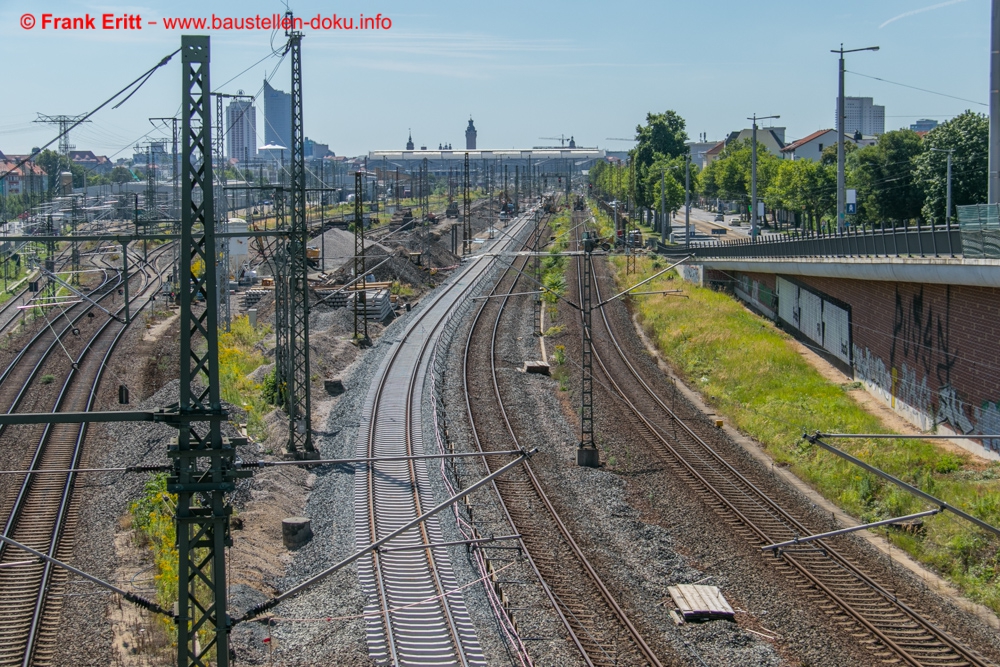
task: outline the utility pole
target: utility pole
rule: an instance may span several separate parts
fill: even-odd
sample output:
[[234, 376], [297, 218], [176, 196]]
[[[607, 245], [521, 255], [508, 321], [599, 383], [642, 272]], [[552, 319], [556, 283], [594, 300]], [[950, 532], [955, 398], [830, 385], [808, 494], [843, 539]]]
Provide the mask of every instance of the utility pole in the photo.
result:
[[516, 165], [515, 168], [514, 191], [514, 215], [518, 215], [520, 211], [519, 210], [519, 202], [520, 180], [520, 174], [519, 165]]
[[499, 196], [495, 197], [496, 164], [487, 166], [486, 182], [486, 194], [489, 205], [489, 214], [488, 239], [492, 240], [494, 237], [494, 221], [499, 215], [499, 211], [494, 215], [494, 198], [499, 202]]
[[[216, 130], [215, 145], [216, 159], [219, 166], [216, 200], [216, 221], [219, 233], [226, 234], [229, 230], [229, 218], [227, 201], [225, 195], [226, 171], [225, 148], [224, 140], [225, 136], [223, 98], [254, 100], [253, 96], [242, 94], [231, 94], [212, 92], [216, 102]], [[218, 274], [220, 323], [225, 331], [230, 331], [231, 315], [229, 293], [229, 239], [224, 237], [219, 239], [214, 266]]]
[[[503, 165], [503, 200], [504, 212], [507, 213], [509, 208], [508, 204], [510, 200], [509, 195], [508, 182], [508, 165]], [[505, 216], [504, 221], [504, 227], [506, 228], [507, 224], [507, 220]]]
[[[837, 118], [837, 227], [838, 233], [842, 233], [846, 226], [845, 155], [844, 143], [845, 139], [845, 124], [846, 120], [844, 83], [845, 67], [844, 54], [863, 51], [879, 51], [879, 46], [845, 50], [842, 43], [839, 49], [830, 51], [839, 54], [839, 68]], [[994, 14], [999, 0], [994, 0]], [[993, 38], [995, 44], [997, 39], [995, 34]], [[993, 150], [991, 146], [991, 156]]]
[[35, 122], [40, 123], [55, 124], [59, 126], [60, 136], [59, 134], [58, 150], [61, 155], [67, 157], [75, 146], [70, 143], [69, 130], [84, 122], [88, 123], [93, 122], [85, 119], [86, 114], [77, 116], [60, 115], [52, 116], [38, 113]]
[[[533, 275], [536, 281], [541, 282], [541, 260], [539, 251], [540, 235], [541, 208], [536, 208], [534, 212], [534, 221], [535, 225], [533, 249]], [[534, 328], [535, 334], [542, 337], [541, 322], [542, 295], [540, 293], [534, 295], [533, 305]]]
[[666, 244], [668, 236], [670, 232], [670, 225], [667, 210], [666, 212], [665, 191], [665, 170], [661, 170], [661, 187], [660, 210], [660, 227], [661, 243]]
[[[289, 434], [286, 450], [287, 455], [305, 459], [319, 457], [311, 439], [311, 405], [308, 321], [309, 299], [306, 252], [308, 233], [305, 214], [305, 180], [301, 48], [302, 32], [289, 29], [287, 50], [291, 50], [291, 147], [290, 192], [291, 220], [286, 239], [279, 243], [275, 254], [276, 370], [281, 399], [289, 418]], [[286, 12], [289, 24], [293, 25], [291, 12]]]
[[363, 180], [364, 174], [358, 170], [355, 174], [354, 241], [355, 239], [354, 262], [355, 283], [354, 288], [354, 339], [361, 348], [370, 347], [371, 343], [367, 328], [367, 320], [366, 263], [364, 241], [364, 233]]
[[591, 252], [593, 248], [593, 242], [587, 239], [583, 244], [583, 252], [579, 259], [582, 264], [582, 277], [580, 289], [582, 329], [581, 348], [581, 425], [580, 440], [577, 452], [577, 466], [597, 468], [600, 464], [600, 456], [593, 439], [592, 342], [590, 335], [592, 315], [591, 310], [592, 303], [591, 284]]
[[[752, 120], [752, 143], [751, 166], [751, 214], [750, 218], [751, 222], [751, 238], [754, 239], [759, 235], [757, 211], [757, 121], [765, 119], [778, 119], [781, 115], [774, 115], [762, 117], [757, 117], [755, 113], [749, 120]], [[688, 209], [690, 208], [689, 195], [688, 197]], [[688, 160], [688, 170], [690, 163], [690, 157]]]
[[[217, 667], [230, 667], [225, 551], [232, 543], [229, 531], [231, 510], [225, 495], [246, 472], [235, 470], [235, 447], [221, 436], [221, 423], [227, 419], [220, 400], [215, 272], [207, 269], [200, 278], [191, 271], [196, 260], [210, 268], [215, 246], [209, 71], [211, 39], [207, 36], [182, 36], [182, 70], [183, 92], [182, 110], [183, 180], [180, 263], [182, 277], [180, 295], [180, 378], [178, 414], [173, 423], [179, 433], [168, 451], [173, 469], [166, 490], [177, 495], [175, 518], [178, 554], [177, 667], [203, 667], [213, 661]], [[191, 383], [202, 375], [203, 388], [193, 388]], [[199, 297], [207, 301], [204, 309], [195, 306]], [[195, 338], [201, 335], [204, 345]]]
[[[531, 161], [531, 157], [529, 155], [527, 162], [527, 171], [526, 175], [527, 187], [526, 189], [527, 199], [530, 202], [532, 198], [532, 179], [533, 177]], [[1000, 2], [1000, 0], [996, 1]]]
[[990, 90], [989, 149], [988, 156], [988, 203], [993, 204], [1000, 203], [1000, 0], [992, 0], [991, 25]]
[[471, 243], [472, 239], [471, 224], [471, 206], [469, 189], [470, 185], [469, 180], [470, 176], [469, 167], [469, 155], [466, 151], [464, 159], [464, 179], [463, 202], [463, 255], [468, 255], [471, 251]]
[[[686, 248], [690, 248], [690, 237], [691, 233], [690, 224], [690, 211], [691, 207], [690, 194], [690, 165], [691, 163], [690, 154], [685, 161], [685, 227], [685, 244]], [[754, 189], [755, 191], [756, 158], [755, 153], [753, 159]], [[756, 139], [754, 135], [754, 148], [756, 145]]]

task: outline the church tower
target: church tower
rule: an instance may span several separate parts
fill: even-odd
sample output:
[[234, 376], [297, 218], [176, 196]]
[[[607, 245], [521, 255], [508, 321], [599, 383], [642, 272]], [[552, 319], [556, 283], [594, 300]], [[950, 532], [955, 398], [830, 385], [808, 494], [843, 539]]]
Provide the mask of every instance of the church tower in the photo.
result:
[[412, 131], [410, 131], [409, 134], [408, 140], [406, 146], [406, 150], [410, 151], [414, 150], [414, 144], [412, 140]]
[[471, 116], [465, 133], [466, 139], [466, 150], [476, 150], [476, 145], [477, 132], [476, 130]]

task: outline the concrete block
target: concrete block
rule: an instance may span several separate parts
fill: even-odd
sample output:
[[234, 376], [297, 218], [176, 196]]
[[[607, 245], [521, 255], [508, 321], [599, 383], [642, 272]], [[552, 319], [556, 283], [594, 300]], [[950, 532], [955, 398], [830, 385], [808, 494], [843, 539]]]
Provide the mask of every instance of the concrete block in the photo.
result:
[[584, 467], [598, 468], [600, 465], [600, 458], [599, 449], [592, 447], [581, 447], [577, 449], [577, 466]]
[[523, 372], [528, 373], [541, 374], [546, 376], [550, 376], [550, 366], [547, 362], [539, 360], [524, 361]]
[[331, 396], [338, 396], [345, 393], [346, 389], [341, 379], [338, 378], [324, 379], [324, 390]]
[[282, 520], [282, 537], [284, 546], [288, 549], [296, 549], [308, 543], [312, 538], [313, 534], [311, 530], [311, 519], [304, 517], [291, 517]]

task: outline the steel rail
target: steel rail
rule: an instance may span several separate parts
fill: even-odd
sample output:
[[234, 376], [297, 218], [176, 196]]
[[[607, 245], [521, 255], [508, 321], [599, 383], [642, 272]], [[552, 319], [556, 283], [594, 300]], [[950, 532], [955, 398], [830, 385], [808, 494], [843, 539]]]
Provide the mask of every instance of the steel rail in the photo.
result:
[[[567, 546], [579, 563], [585, 574], [592, 582], [611, 613], [621, 624], [638, 650], [651, 665], [660, 666], [660, 662], [585, 556], [542, 488], [529, 463], [525, 461], [523, 468], [533, 491], [553, 521]], [[491, 293], [501, 298], [491, 332], [489, 351], [493, 394], [506, 430], [515, 447], [521, 447], [506, 409], [499, 385], [497, 372], [496, 349], [501, 320], [514, 290], [528, 261], [527, 255], [520, 270], [516, 270], [513, 282], [504, 294], [495, 294], [504, 280], [500, 278]], [[577, 629], [563, 611], [564, 604], [551, 588], [531, 555], [531, 551], [522, 536], [520, 541], [534, 571], [561, 621], [587, 664], [593, 666], [595, 657], [585, 647]], [[489, 300], [485, 300], [480, 308], [467, 337], [464, 360], [464, 373], [466, 410], [471, 423], [474, 442], [481, 452], [488, 454], [481, 441], [470, 399], [469, 376], [469, 359], [471, 355], [472, 339]], [[507, 519], [515, 530], [524, 533], [525, 529], [515, 523], [506, 504], [505, 495], [494, 485], [495, 491], [500, 499]], [[598, 638], [592, 638], [596, 645]]]
[[[414, 456], [414, 438], [416, 399], [428, 350], [442, 320], [432, 321], [430, 331], [421, 330], [425, 319], [440, 304], [455, 303], [476, 285], [474, 280], [458, 287], [460, 279], [436, 295], [408, 325], [401, 339], [383, 364], [373, 393], [365, 449], [367, 458], [378, 458], [376, 448], [382, 446], [400, 446], [405, 456]], [[372, 552], [371, 566], [381, 614], [381, 624], [386, 637], [386, 649], [393, 663], [431, 661], [444, 658], [430, 655], [427, 646], [428, 631], [433, 630], [434, 622], [423, 618], [423, 637], [415, 640], [422, 632], [408, 618], [420, 612], [409, 607], [401, 620], [405, 637], [400, 637], [401, 630], [394, 625], [390, 586], [400, 590], [413, 586], [415, 579], [412, 561], [407, 571], [388, 574], [387, 566], [395, 562], [403, 562], [402, 554]], [[422, 523], [419, 527], [420, 542], [426, 546], [423, 553], [429, 578], [440, 604], [441, 624], [446, 627], [454, 659], [461, 664], [479, 663], [483, 658], [470, 622], [456, 620], [447, 592], [451, 588], [442, 581], [442, 568], [433, 552], [435, 542], [442, 542], [429, 534], [435, 528]], [[403, 481], [384, 471], [378, 472], [378, 462], [363, 471], [366, 497], [367, 542], [377, 541], [381, 522], [398, 523], [404, 515], [420, 514], [421, 503], [420, 492], [427, 487], [424, 475], [412, 459], [405, 466], [409, 489], [408, 507], [384, 508], [379, 502], [380, 490], [375, 487], [384, 476], [398, 484]], [[396, 404], [388, 405], [387, 388], [398, 389], [390, 380], [395, 366], [403, 363], [402, 354], [405, 348], [409, 357], [405, 360], [410, 366], [403, 370], [407, 381], [404, 398], [395, 397]], [[424, 338], [415, 352], [406, 348], [407, 339], [419, 329]], [[392, 432], [380, 439], [384, 432], [399, 428], [392, 414], [402, 406], [403, 434]], [[378, 426], [380, 412], [390, 412], [387, 425]], [[488, 263], [470, 265], [463, 277], [479, 267], [480, 274]], [[369, 634], [369, 652], [381, 643]], [[398, 471], [399, 466], [388, 465], [389, 469]], [[400, 649], [408, 654], [401, 660]], [[447, 576], [451, 576], [449, 563]]]
[[[900, 658], [915, 667], [929, 665], [961, 664], [986, 665], [982, 658], [963, 646], [898, 599], [822, 540], [820, 549], [806, 553], [782, 552], [783, 559], [807, 581], [821, 591], [855, 621]], [[809, 530], [739, 472], [704, 440], [662, 400], [641, 376], [627, 357], [612, 329], [603, 306], [600, 310], [608, 336], [617, 354], [642, 389], [700, 450], [687, 456], [671, 443], [640, 409], [617, 382], [595, 346], [594, 356], [614, 390], [667, 452], [669, 456], [706, 490], [727, 508], [728, 512], [753, 532], [759, 540], [766, 544], [774, 541], [760, 525], [761, 519], [755, 519], [739, 509], [730, 497], [698, 471], [689, 459], [690, 455], [701, 458], [703, 465], [714, 466], [717, 474], [728, 476], [742, 487], [741, 492], [752, 495], [753, 501], [766, 509], [763, 516], [777, 522], [777, 528], [789, 531], [791, 536], [811, 534]], [[918, 647], [933, 655], [934, 662], [929, 662], [913, 655], [911, 640], [904, 636], [893, 638], [890, 622], [884, 630], [842, 595], [838, 593], [813, 570], [822, 562], [816, 559], [821, 553], [839, 570], [856, 579], [865, 591], [874, 592], [884, 603], [900, 610], [945, 648], [952, 650], [956, 658], [967, 662], [941, 662], [934, 645]], [[600, 291], [594, 268], [595, 290]]]
[[[10, 310], [16, 311], [17, 307], [14, 305], [23, 300], [24, 296], [28, 293], [28, 287], [26, 286], [10, 298], [0, 309], [0, 320], [3, 320]], [[4, 321], [0, 322], [0, 333], [3, 333], [17, 318], [16, 312]], [[66, 261], [66, 255], [71, 249], [67, 247], [62, 250], [56, 258]]]
[[[475, 426], [475, 420], [470, 400], [471, 392], [469, 385], [469, 358], [471, 354], [472, 339], [484, 310], [490, 302], [486, 299], [479, 309], [470, 327], [466, 342], [463, 360], [463, 394], [465, 398], [466, 410], [470, 422], [472, 436], [478, 452], [484, 455], [484, 464], [488, 472], [492, 469], [486, 456], [489, 452], [483, 446], [479, 436], [479, 430]], [[593, 663], [570, 621], [565, 614], [559, 601], [545, 580], [538, 565], [524, 541], [523, 535], [518, 541], [527, 560], [559, 619], [565, 628], [570, 638], [589, 667], [593, 667]], [[512, 530], [518, 530], [497, 484], [493, 481], [492, 486], [495, 496], [501, 500], [500, 504], [505, 518]], [[496, 285], [490, 293], [495, 293], [497, 289]]]
[[[48, 553], [55, 554], [62, 545], [67, 530], [75, 473], [68, 473], [60, 486], [57, 480], [47, 483], [33, 482], [30, 475], [26, 476], [6, 522], [4, 533], [9, 536], [17, 530], [28, 530], [30, 535], [34, 534], [39, 547], [42, 539], [46, 539]], [[118, 323], [118, 319], [108, 318], [83, 349], [70, 371], [56, 400], [53, 412], [57, 412], [67, 402], [79, 394], [81, 389], [87, 392], [85, 410], [92, 409], [107, 361], [128, 328], [124, 326], [114, 335], [90, 378], [78, 379], [82, 375], [81, 364], [93, 363], [97, 340], [106, 338], [112, 323]], [[38, 642], [48, 628], [50, 636], [55, 629], [45, 627], [46, 614], [49, 610], [48, 601], [55, 575], [52, 563], [47, 561], [34, 577], [21, 573], [16, 578], [23, 589], [26, 579], [37, 580], [33, 603], [24, 600], [30, 606], [31, 612], [22, 654], [17, 662], [10, 662], [0, 653], [0, 664], [19, 664], [25, 667], [46, 662], [47, 657], [38, 655]], [[59, 456], [57, 464], [68, 461], [71, 468], [79, 463], [86, 437], [87, 424], [75, 424], [75, 429], [50, 424], [45, 426], [29, 468], [35, 471], [45, 464], [46, 457]], [[129, 302], [137, 302], [145, 296], [151, 281], [149, 274], [150, 265], [146, 265], [142, 271], [143, 286]], [[33, 510], [30, 517], [32, 522], [51, 520], [50, 526], [24, 525], [23, 516], [30, 502], [42, 504]], [[4, 648], [18, 650], [7, 638]], [[78, 387], [79, 381], [84, 381], [90, 388]], [[137, 309], [137, 313], [145, 307], [148, 300]], [[158, 280], [160, 275], [154, 275], [152, 280]], [[10, 629], [8, 617], [4, 623]], [[55, 577], [65, 577], [62, 572]], [[124, 303], [118, 312], [125, 309]]]

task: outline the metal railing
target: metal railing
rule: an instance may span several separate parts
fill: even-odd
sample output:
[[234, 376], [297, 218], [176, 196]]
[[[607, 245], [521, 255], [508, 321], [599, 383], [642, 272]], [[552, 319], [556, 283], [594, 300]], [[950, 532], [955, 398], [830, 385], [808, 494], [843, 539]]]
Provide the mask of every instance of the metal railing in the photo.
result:
[[867, 257], [963, 257], [962, 231], [955, 225], [925, 225], [866, 229], [852, 228], [843, 233], [807, 232], [787, 235], [775, 234], [735, 240], [691, 243], [689, 249], [682, 245], [657, 245], [657, 252], [672, 255], [691, 254], [698, 258], [768, 258], [791, 257], [835, 257], [844, 258]]

